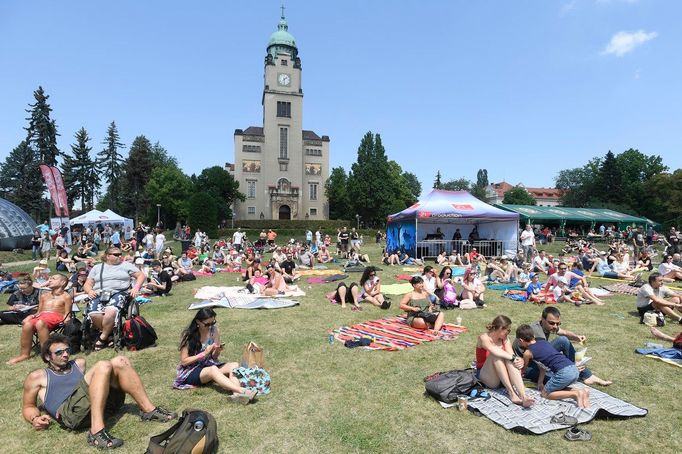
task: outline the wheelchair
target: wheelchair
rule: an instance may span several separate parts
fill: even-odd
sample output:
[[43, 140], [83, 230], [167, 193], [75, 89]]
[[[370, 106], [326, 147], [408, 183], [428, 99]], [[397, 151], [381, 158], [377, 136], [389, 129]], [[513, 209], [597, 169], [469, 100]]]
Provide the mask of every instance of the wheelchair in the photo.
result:
[[[124, 348], [123, 327], [125, 321], [139, 315], [139, 303], [127, 293], [122, 307], [118, 312], [114, 322], [114, 326], [110, 338], [116, 352]], [[82, 327], [82, 343], [83, 349], [87, 354], [95, 350], [95, 344], [100, 337], [102, 331], [95, 327], [90, 315], [86, 313], [83, 318]], [[108, 348], [110, 342], [107, 340], [107, 345], [103, 348]]]

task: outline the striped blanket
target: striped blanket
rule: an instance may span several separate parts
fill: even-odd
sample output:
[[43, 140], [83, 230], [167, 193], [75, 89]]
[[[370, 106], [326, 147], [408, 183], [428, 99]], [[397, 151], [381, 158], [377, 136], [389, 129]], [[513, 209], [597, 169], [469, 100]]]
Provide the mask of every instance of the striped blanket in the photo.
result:
[[377, 350], [398, 351], [415, 345], [440, 339], [454, 340], [459, 334], [466, 332], [467, 328], [450, 324], [444, 324], [441, 330], [441, 336], [430, 331], [417, 330], [408, 326], [404, 318], [393, 316], [377, 320], [369, 321], [335, 329], [332, 333], [336, 339], [342, 342], [349, 340], [357, 340], [364, 337], [372, 340], [371, 344], [364, 349]]

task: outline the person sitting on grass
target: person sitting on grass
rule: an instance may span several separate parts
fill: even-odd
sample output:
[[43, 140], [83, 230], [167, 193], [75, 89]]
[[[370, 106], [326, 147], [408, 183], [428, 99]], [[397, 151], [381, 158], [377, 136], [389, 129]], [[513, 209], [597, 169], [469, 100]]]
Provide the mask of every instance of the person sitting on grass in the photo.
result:
[[6, 364], [15, 364], [28, 359], [30, 354], [32, 342], [33, 334], [37, 333], [41, 345], [45, 343], [49, 336], [50, 332], [63, 322], [71, 310], [72, 300], [71, 296], [64, 291], [69, 281], [67, 277], [61, 274], [54, 274], [49, 277], [46, 287], [51, 291], [40, 294], [38, 308], [36, 314], [26, 317], [22, 323], [22, 330], [20, 340], [20, 355], [10, 359]]
[[283, 274], [271, 265], [267, 265], [266, 272], [269, 280], [262, 294], [269, 296], [277, 296], [286, 294], [288, 292], [293, 292], [299, 290], [297, 285], [288, 286], [283, 275]]
[[[126, 394], [130, 395], [140, 407], [142, 421], [157, 421], [165, 423], [177, 418], [177, 414], [154, 405], [149, 398], [139, 376], [126, 357], [118, 356], [110, 360], [98, 361], [95, 366], [86, 372], [86, 358], [70, 359], [69, 339], [61, 334], [52, 334], [41, 347], [41, 358], [49, 367], [31, 372], [24, 381], [23, 392], [22, 417], [37, 431], [47, 430], [54, 419], [59, 425], [71, 430], [77, 430], [89, 427], [87, 438], [88, 445], [101, 449], [113, 449], [123, 445], [123, 440], [113, 437], [105, 428], [105, 415], [111, 415], [120, 410], [124, 403]], [[48, 414], [40, 413], [43, 407]], [[43, 402], [38, 407], [38, 399]]]
[[360, 300], [368, 302], [375, 306], [380, 307], [386, 302], [384, 296], [381, 292], [381, 286], [380, 279], [377, 275], [376, 268], [371, 265], [364, 270], [359, 283], [361, 287]]
[[282, 271], [282, 275], [284, 279], [287, 283], [292, 283], [300, 278], [300, 274], [296, 270], [297, 266], [293, 258], [293, 254], [289, 251], [286, 255], [286, 260], [279, 265]]
[[41, 288], [46, 287], [49, 276], [51, 271], [48, 267], [48, 261], [44, 259], [41, 259], [36, 267], [33, 268], [32, 274], [33, 286], [36, 288]]
[[682, 268], [681, 268], [673, 263], [673, 259], [674, 259], [672, 255], [667, 255], [662, 263], [658, 266], [658, 271], [663, 278], [663, 282], [672, 282], [682, 280]]
[[[534, 322], [529, 325], [533, 330], [536, 339], [541, 339], [549, 341], [554, 348], [565, 356], [571, 361], [575, 362], [576, 351], [570, 340], [583, 343], [587, 340], [586, 336], [577, 334], [568, 330], [560, 328], [561, 324], [561, 314], [559, 310], [556, 306], [548, 306], [543, 309], [540, 320]], [[587, 385], [597, 384], [607, 386], [613, 383], [611, 381], [602, 379], [592, 373], [590, 369], [583, 365], [578, 367], [580, 380]], [[524, 374], [524, 378], [531, 381], [537, 381], [540, 372], [533, 362], [527, 365]], [[517, 355], [522, 356], [524, 352], [520, 345], [515, 341], [512, 347], [514, 351]], [[556, 335], [556, 338], [550, 340], [552, 335]]]
[[682, 316], [673, 309], [682, 309], [682, 298], [663, 284], [664, 277], [659, 273], [655, 272], [649, 275], [647, 284], [642, 285], [638, 291], [636, 298], [636, 305], [640, 318], [640, 324], [644, 324], [644, 313], [651, 311], [659, 311], [682, 324]]
[[[571, 388], [569, 387], [578, 381], [579, 373], [578, 369], [574, 363], [561, 353], [556, 350], [550, 343], [543, 339], [536, 339], [532, 329], [529, 325], [525, 324], [519, 326], [516, 331], [517, 342], [525, 351], [523, 355], [524, 369], [532, 360], [539, 368], [539, 374], [537, 382], [537, 388], [541, 393], [542, 397], [552, 400], [559, 400], [569, 398], [574, 399], [580, 408], [590, 408], [589, 389]], [[551, 376], [545, 385], [545, 376], [546, 372], [551, 372]]]
[[327, 299], [341, 305], [342, 309], [346, 307], [346, 303], [351, 303], [354, 311], [362, 310], [359, 304], [360, 287], [357, 283], [353, 282], [348, 287], [344, 282], [340, 282], [337, 286], [336, 290], [331, 292], [326, 295]]
[[151, 263], [152, 271], [150, 279], [145, 286], [146, 289], [156, 296], [165, 296], [169, 294], [172, 288], [172, 279], [169, 273], [162, 269], [161, 262], [156, 260]]
[[650, 331], [653, 336], [659, 339], [667, 341], [672, 342], [672, 347], [679, 350], [682, 350], [682, 332], [680, 332], [675, 336], [670, 336], [663, 333], [655, 327], [650, 327]]
[[400, 309], [406, 312], [406, 323], [411, 327], [421, 330], [425, 330], [429, 328], [438, 333], [441, 329], [444, 322], [444, 313], [436, 310], [434, 305], [431, 301], [432, 294], [427, 291], [424, 285], [424, 280], [419, 276], [413, 276], [410, 281], [413, 288], [412, 291], [404, 295], [400, 302]]
[[397, 252], [389, 252], [385, 249], [382, 256], [382, 262], [386, 265], [400, 265], [400, 258]]
[[176, 275], [177, 275], [181, 281], [185, 275], [193, 274], [193, 260], [189, 257], [187, 252], [183, 252], [180, 258], [178, 258], [177, 263]]
[[534, 400], [527, 396], [521, 373], [524, 363], [523, 358], [513, 352], [508, 336], [511, 331], [511, 319], [503, 315], [497, 315], [486, 328], [487, 331], [478, 337], [476, 348], [476, 356], [477, 378], [488, 388], [495, 389], [502, 385], [507, 391], [508, 397], [514, 404], [529, 407], [534, 404]]
[[479, 308], [486, 307], [484, 293], [486, 289], [484, 285], [476, 275], [472, 268], [467, 268], [463, 277], [462, 284], [463, 289], [459, 300], [473, 300]]
[[256, 396], [257, 392], [243, 387], [232, 371], [240, 366], [237, 362], [218, 362], [219, 355], [223, 351], [225, 344], [220, 342], [220, 331], [217, 325], [216, 314], [212, 308], [202, 308], [197, 312], [188, 326], [183, 332], [180, 344], [180, 363], [177, 367], [176, 376], [173, 386], [177, 389], [188, 389], [214, 383], [224, 390], [231, 391], [230, 400], [244, 404], [249, 404]]
[[56, 270], [64, 272], [75, 272], [75, 262], [68, 256], [68, 252], [64, 249], [63, 249], [58, 252], [56, 259]]
[[564, 277], [559, 277], [556, 282], [556, 284], [551, 290], [555, 300], [558, 303], [564, 303], [575, 304], [576, 306], [580, 306], [583, 300], [580, 296], [575, 294], [569, 289], [568, 284], [568, 280]]
[[533, 258], [532, 263], [532, 272], [539, 273], [543, 273], [547, 274], [548, 269], [552, 265], [549, 259], [546, 255], [544, 250], [540, 250], [537, 255]]
[[333, 261], [333, 258], [329, 252], [326, 246], [322, 245], [319, 248], [318, 256], [317, 258], [319, 262], [319, 263], [324, 264], [329, 263]]
[[598, 275], [605, 278], [614, 279], [635, 280], [635, 276], [628, 274], [615, 272], [609, 265], [607, 261], [607, 256], [606, 252], [600, 252], [599, 256], [594, 262], [593, 266], [588, 273], [588, 276], [591, 276], [592, 272], [596, 271]]
[[4, 311], [0, 311], [0, 325], [9, 324], [21, 325], [27, 317], [36, 312], [38, 306], [39, 290], [33, 287], [33, 280], [29, 277], [25, 277], [17, 283], [18, 289], [11, 294], [7, 302], [9, 309]]
[[[567, 288], [574, 291], [577, 295], [573, 297], [571, 302], [581, 302], [586, 299], [588, 304], [593, 303], [597, 305], [602, 305], [605, 303], [593, 294], [589, 289], [587, 281], [578, 269], [581, 266], [578, 262], [574, 263], [575, 271], [568, 271], [568, 265], [564, 262], [560, 262], [557, 269], [556, 273], [550, 275], [548, 280], [545, 286], [545, 290], [554, 289], [558, 284], [559, 278], [564, 277], [567, 282]], [[556, 302], [560, 302], [558, 298]]]

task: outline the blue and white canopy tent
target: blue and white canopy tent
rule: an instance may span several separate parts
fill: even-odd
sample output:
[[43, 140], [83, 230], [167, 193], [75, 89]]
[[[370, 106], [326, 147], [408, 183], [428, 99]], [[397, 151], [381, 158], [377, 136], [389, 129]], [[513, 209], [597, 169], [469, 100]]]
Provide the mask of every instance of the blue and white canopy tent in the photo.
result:
[[[403, 211], [388, 216], [387, 235], [387, 251], [401, 250], [415, 256], [433, 256], [435, 251], [439, 251], [450, 246], [458, 246], [458, 251], [464, 251], [476, 245], [466, 243], [470, 233], [476, 226], [482, 245], [494, 242], [495, 248], [490, 249], [483, 255], [515, 255], [518, 244], [519, 214], [500, 209], [481, 201], [465, 191], [447, 191], [434, 189], [416, 203]], [[460, 230], [463, 241], [458, 244], [451, 244], [456, 229]], [[444, 240], [427, 240], [427, 235], [430, 239], [437, 235], [438, 228]]]

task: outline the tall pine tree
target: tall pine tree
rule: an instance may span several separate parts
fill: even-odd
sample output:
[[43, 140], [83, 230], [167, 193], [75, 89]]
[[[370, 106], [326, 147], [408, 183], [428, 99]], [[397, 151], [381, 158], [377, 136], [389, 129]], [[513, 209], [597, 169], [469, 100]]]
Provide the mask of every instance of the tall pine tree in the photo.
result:
[[120, 137], [115, 123], [113, 120], [107, 131], [107, 137], [102, 143], [106, 146], [102, 151], [98, 153], [97, 168], [106, 181], [108, 185], [106, 193], [106, 203], [109, 209], [114, 209], [119, 205], [120, 193], [119, 189], [121, 182], [119, 181], [123, 168], [123, 159], [118, 150], [125, 148], [124, 144], [120, 142]]
[[62, 169], [68, 197], [72, 207], [76, 200], [80, 200], [81, 207], [83, 211], [88, 211], [93, 208], [95, 195], [100, 182], [99, 175], [96, 168], [95, 162], [91, 156], [92, 147], [89, 144], [90, 139], [85, 128], [81, 128], [75, 135], [76, 143], [71, 145], [72, 156], [65, 155]]
[[131, 199], [131, 204], [134, 209], [134, 218], [137, 223], [141, 214], [147, 211], [146, 206], [148, 202], [144, 194], [144, 188], [151, 176], [152, 164], [152, 146], [149, 140], [143, 135], [135, 138], [131, 146], [128, 158], [126, 162], [125, 175]]
[[43, 184], [42, 176], [36, 163], [37, 159], [37, 154], [29, 145], [27, 141], [22, 141], [8, 156], [5, 161], [0, 167], [0, 192], [4, 198], [9, 200], [29, 213], [36, 219], [41, 218], [41, 208], [43, 208]]
[[441, 189], [442, 187], [441, 174], [439, 169], [437, 172], [436, 178], [433, 185], [433, 189]]
[[37, 153], [38, 160], [42, 163], [52, 166], [57, 165], [57, 159], [61, 154], [57, 146], [57, 129], [55, 121], [50, 118], [51, 107], [48, 103], [49, 95], [45, 94], [41, 85], [33, 94], [36, 101], [34, 104], [29, 104], [30, 109], [25, 110], [31, 115], [25, 119], [29, 121], [29, 125], [25, 129], [27, 132], [27, 141]]

